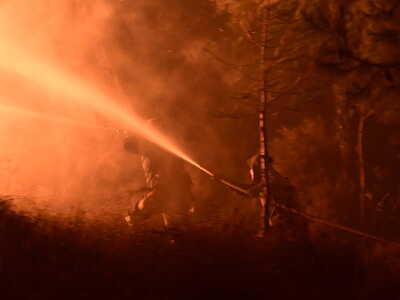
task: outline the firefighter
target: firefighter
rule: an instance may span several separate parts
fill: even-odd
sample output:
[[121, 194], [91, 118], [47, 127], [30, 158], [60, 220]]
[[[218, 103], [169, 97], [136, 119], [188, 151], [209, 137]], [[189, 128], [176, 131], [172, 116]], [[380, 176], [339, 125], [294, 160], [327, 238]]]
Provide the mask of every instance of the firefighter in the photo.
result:
[[[304, 234], [307, 235], [308, 230], [306, 221], [297, 216], [290, 213], [279, 206], [280, 205], [293, 209], [301, 210], [300, 204], [299, 204], [294, 186], [290, 183], [289, 179], [281, 175], [273, 166], [273, 161], [271, 157], [268, 157], [267, 161], [267, 165], [269, 180], [270, 193], [269, 202], [267, 205], [269, 205], [269, 212], [268, 221], [270, 226], [278, 228], [287, 232], [287, 233], [291, 238], [295, 239], [301, 236], [301, 238], [305, 238]], [[254, 186], [259, 187], [261, 179], [260, 156], [257, 154], [250, 158], [247, 162], [250, 172], [250, 176]]]
[[182, 230], [188, 223], [190, 215], [194, 211], [193, 204], [193, 196], [191, 190], [192, 181], [189, 175], [185, 169], [183, 161], [152, 144], [136, 136], [130, 136], [125, 139], [124, 144], [124, 149], [129, 153], [139, 155], [145, 179], [145, 187], [140, 190], [143, 195], [140, 200], [135, 202], [132, 209], [126, 219], [130, 224], [134, 225], [139, 223], [144, 220], [156, 215], [161, 217], [164, 228], [169, 231], [178, 230]]

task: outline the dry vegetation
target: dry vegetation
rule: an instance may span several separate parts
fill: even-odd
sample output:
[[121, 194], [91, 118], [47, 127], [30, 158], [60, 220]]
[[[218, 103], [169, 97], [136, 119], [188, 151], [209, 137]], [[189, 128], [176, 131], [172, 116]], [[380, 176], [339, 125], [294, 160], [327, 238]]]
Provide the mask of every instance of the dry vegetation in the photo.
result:
[[10, 209], [11, 200], [3, 200], [0, 209], [0, 244], [2, 299], [295, 299], [395, 299], [388, 296], [396, 291], [396, 276], [390, 269], [370, 256], [368, 264], [355, 245], [362, 243], [365, 249], [374, 245], [349, 236], [325, 233], [325, 237], [321, 237], [313, 245], [299, 240], [286, 240], [281, 232], [272, 231], [266, 239], [256, 241], [236, 227], [207, 224], [207, 228], [198, 224], [176, 236], [176, 244], [171, 244], [167, 235], [155, 232], [134, 233], [117, 219], [114, 223], [89, 222], [81, 215], [62, 219], [49, 217], [44, 214], [33, 217], [18, 215]]

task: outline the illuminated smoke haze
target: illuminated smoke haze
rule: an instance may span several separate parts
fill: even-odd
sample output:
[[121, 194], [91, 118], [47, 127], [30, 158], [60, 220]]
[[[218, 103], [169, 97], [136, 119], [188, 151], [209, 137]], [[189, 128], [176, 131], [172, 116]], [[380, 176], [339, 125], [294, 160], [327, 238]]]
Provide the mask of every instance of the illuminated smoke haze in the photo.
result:
[[[4, 1], [0, 8], [0, 16], [2, 43], [1, 59], [3, 67], [1, 71], [1, 106], [0, 113], [2, 121], [0, 126], [1, 134], [1, 193], [15, 197], [19, 200], [17, 206], [26, 210], [32, 205], [60, 210], [65, 209], [66, 205], [78, 205], [78, 199], [84, 197], [89, 203], [98, 180], [95, 175], [99, 168], [105, 168], [104, 154], [113, 150], [107, 148], [105, 143], [110, 133], [89, 128], [76, 127], [67, 123], [54, 121], [58, 115], [90, 123], [96, 122], [96, 115], [87, 111], [83, 111], [75, 105], [64, 105], [59, 95], [52, 94], [20, 74], [11, 72], [3, 66], [31, 68], [18, 58], [18, 52], [41, 58], [45, 58], [61, 68], [67, 69], [81, 76], [88, 76], [92, 70], [85, 57], [103, 38], [100, 34], [111, 12], [106, 6], [97, 6], [96, 11], [86, 12], [78, 11], [71, 1]], [[10, 42], [17, 47], [15, 52], [9, 49]], [[36, 79], [49, 76], [38, 72]], [[108, 177], [114, 176], [109, 172]]]
[[[123, 101], [123, 93], [113, 70], [111, 56], [116, 54], [109, 42], [112, 33], [109, 29], [111, 24], [114, 11], [105, 1], [29, 1], [4, 1], [0, 9], [0, 18], [2, 42], [0, 46], [1, 106], [1, 165], [2, 180], [0, 188], [2, 194], [18, 197], [17, 205], [25, 210], [31, 205], [59, 210], [74, 206], [94, 212], [99, 211], [113, 199], [123, 199], [126, 191], [142, 184], [141, 174], [124, 174], [124, 170], [139, 170], [137, 162], [121, 151], [121, 134], [116, 130], [120, 127], [141, 130], [139, 122], [129, 119], [127, 104], [135, 103], [130, 99]], [[143, 87], [147, 82], [143, 79], [134, 83]], [[163, 137], [153, 133], [153, 138], [162, 141]], [[164, 140], [164, 146], [171, 148], [172, 144]], [[110, 99], [120, 99], [119, 103], [110, 103]], [[153, 93], [156, 79], [152, 78]]]

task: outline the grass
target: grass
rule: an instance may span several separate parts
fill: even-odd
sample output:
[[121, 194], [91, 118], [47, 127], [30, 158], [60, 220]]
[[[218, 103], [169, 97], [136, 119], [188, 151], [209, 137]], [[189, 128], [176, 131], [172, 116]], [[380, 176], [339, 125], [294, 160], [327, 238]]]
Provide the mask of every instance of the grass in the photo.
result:
[[366, 265], [358, 244], [347, 237], [340, 238], [350, 243], [338, 243], [328, 238], [313, 245], [300, 239], [288, 241], [284, 232], [272, 231], [266, 239], [256, 240], [240, 229], [232, 230], [225, 226], [195, 225], [175, 238], [176, 242], [171, 244], [169, 236], [155, 232], [135, 233], [119, 220], [103, 222], [89, 222], [82, 216], [55, 218], [44, 213], [35, 217], [16, 214], [10, 207], [9, 201], [2, 201], [0, 205], [0, 283], [2, 299], [199, 299], [386, 299], [397, 290], [397, 276], [377, 259]]

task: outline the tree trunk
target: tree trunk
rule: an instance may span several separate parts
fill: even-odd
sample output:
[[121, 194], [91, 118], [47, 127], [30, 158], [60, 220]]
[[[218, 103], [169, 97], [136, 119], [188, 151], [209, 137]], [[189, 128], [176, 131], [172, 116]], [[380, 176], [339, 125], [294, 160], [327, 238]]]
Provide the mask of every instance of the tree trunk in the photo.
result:
[[360, 217], [359, 190], [359, 165], [357, 151], [357, 129], [359, 121], [359, 115], [354, 114], [354, 110], [350, 105], [351, 101], [346, 94], [345, 88], [345, 83], [339, 82], [335, 84], [334, 91], [336, 110], [335, 124], [336, 126], [336, 137], [338, 145], [338, 151], [339, 157], [337, 170], [332, 169], [337, 177], [336, 186], [336, 195], [338, 200], [335, 204], [338, 213], [336, 217], [338, 221], [351, 226], [358, 226]]
[[267, 57], [267, 53], [266, 49], [268, 38], [268, 33], [267, 22], [270, 10], [269, 6], [267, 6], [263, 9], [262, 18], [262, 23], [261, 36], [262, 40], [261, 49], [261, 78], [262, 86], [260, 96], [259, 121], [259, 153], [261, 177], [261, 183], [263, 187], [259, 195], [260, 210], [259, 217], [259, 229], [258, 236], [263, 236], [268, 229], [269, 225], [269, 211], [270, 189], [268, 167], [268, 149], [267, 126], [267, 107], [269, 94], [267, 90], [267, 72], [265, 69]]
[[363, 228], [365, 226], [366, 206], [366, 174], [364, 154], [364, 145], [363, 141], [364, 137], [365, 122], [372, 116], [372, 112], [366, 114], [361, 116], [358, 122], [357, 135], [357, 143], [356, 150], [358, 158], [359, 178], [359, 190], [360, 220], [360, 224]]

